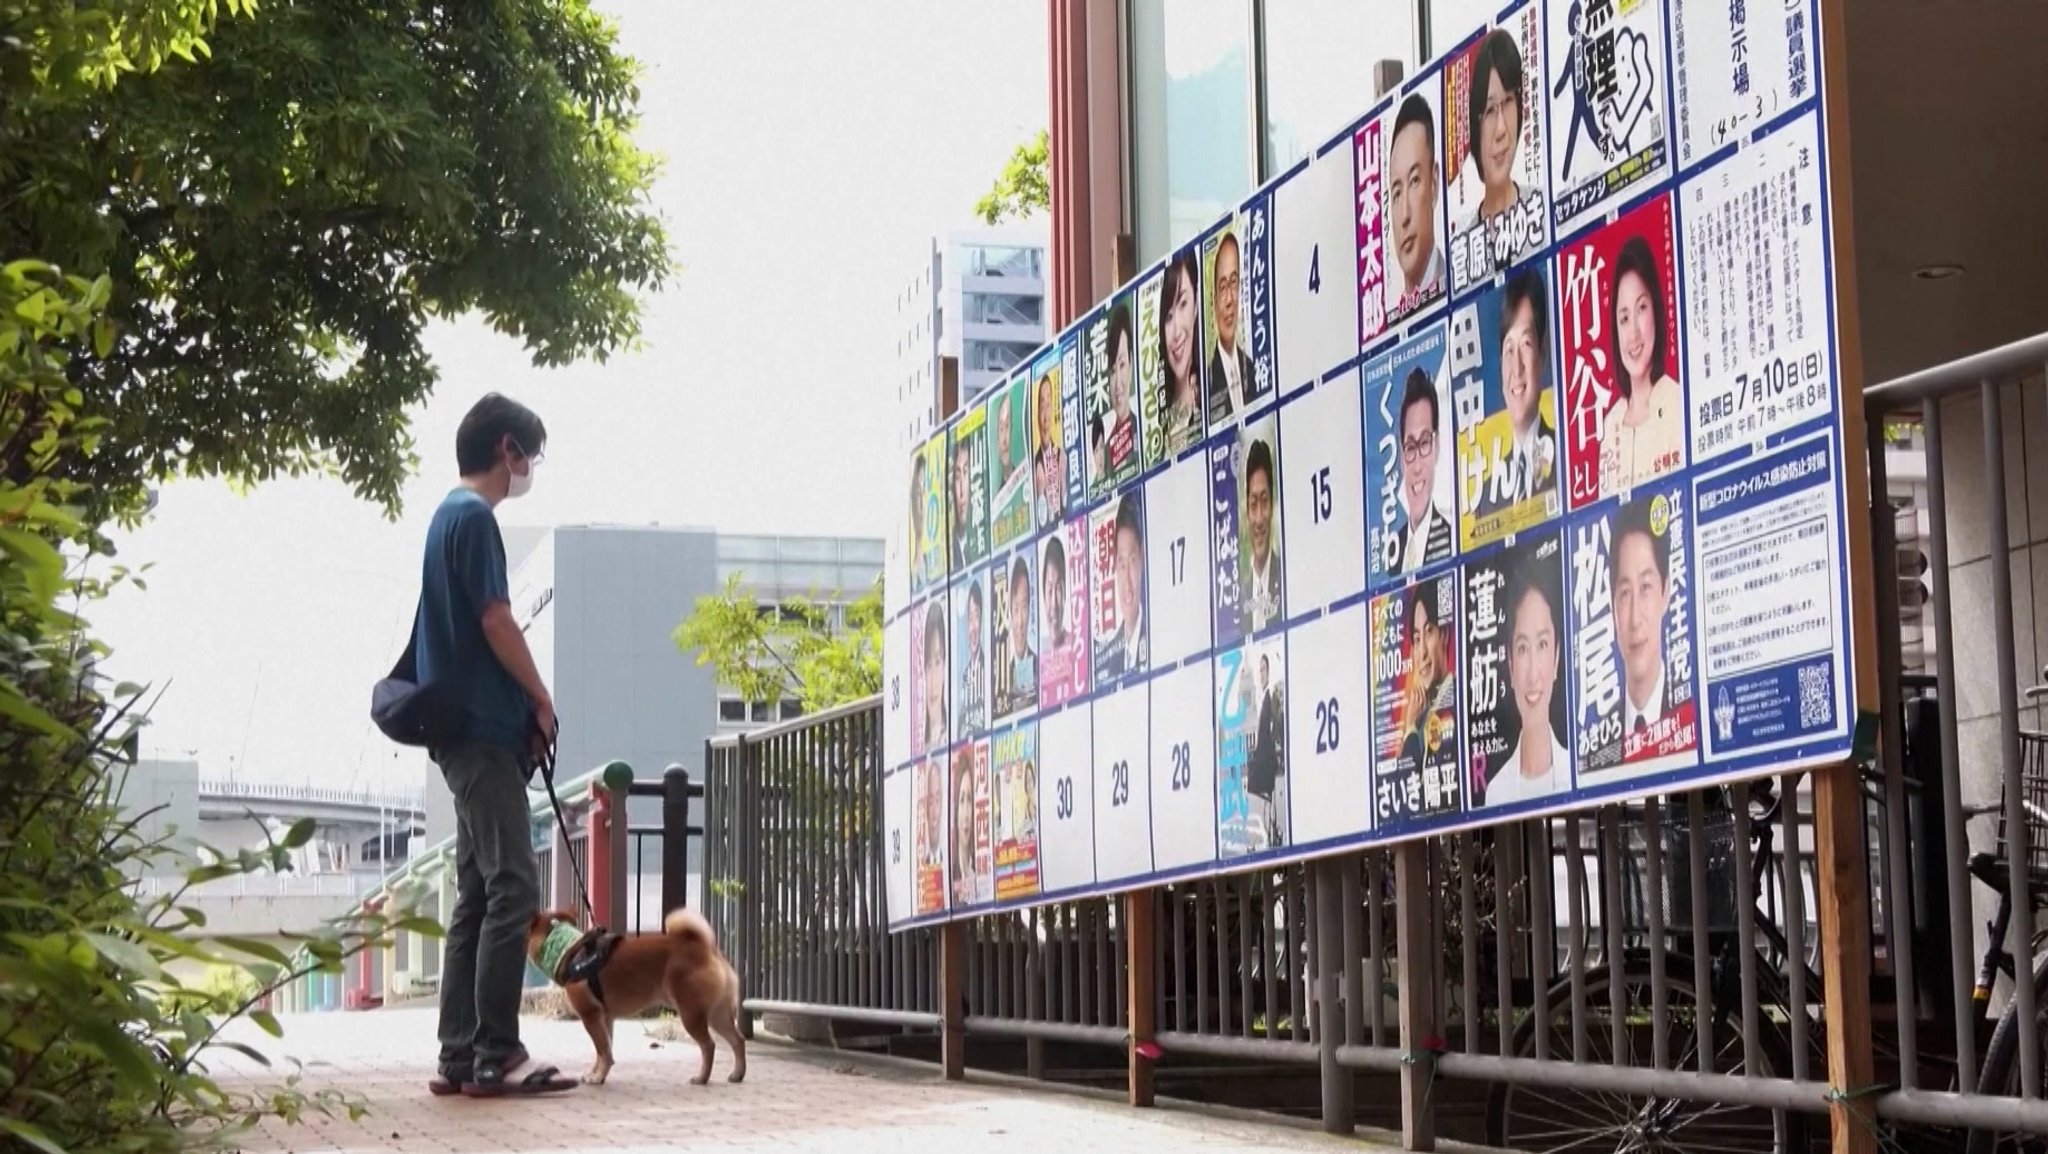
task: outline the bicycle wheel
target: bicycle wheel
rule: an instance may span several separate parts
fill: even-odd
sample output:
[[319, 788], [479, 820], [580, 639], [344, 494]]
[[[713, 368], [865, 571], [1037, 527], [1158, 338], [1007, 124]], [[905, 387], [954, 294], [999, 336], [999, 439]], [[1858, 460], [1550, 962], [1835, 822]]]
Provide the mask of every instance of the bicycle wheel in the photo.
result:
[[[1489, 1094], [1487, 1125], [1489, 1145], [1536, 1154], [1659, 1151], [1717, 1154], [1732, 1150], [1806, 1154], [1812, 1120], [1801, 1114], [1737, 1105], [1520, 1085], [1497, 1082]], [[1669, 1068], [1697, 1070], [1701, 1043], [1690, 960], [1666, 958]], [[1625, 1030], [1629, 1066], [1651, 1067], [1651, 969], [1648, 957], [1630, 957], [1622, 969], [1623, 1001], [1632, 1017], [1641, 1016]], [[1609, 995], [1615, 971], [1600, 966], [1586, 973], [1588, 1064], [1613, 1064]], [[1705, 1034], [1715, 1073], [1746, 1073], [1740, 1030], [1718, 1006]], [[1549, 1052], [1553, 1060], [1572, 1060], [1571, 986], [1565, 978], [1550, 991]], [[1791, 1068], [1782, 1037], [1767, 1031], [1762, 1048], [1762, 1076]], [[1515, 1029], [1512, 1052], [1519, 1057], [1534, 1057], [1536, 1019], [1530, 1014]]]
[[[2010, 1097], [2020, 1096], [2020, 1035], [2021, 1028], [2016, 999], [2002, 1013], [1987, 1048], [1977, 1090], [1980, 1095]], [[2048, 1151], [2048, 1135], [2015, 1133], [1972, 1129], [1967, 1138], [1967, 1154], [2043, 1154]], [[2048, 953], [2037, 959], [2033, 975], [2036, 1020], [2033, 1026], [2042, 1043], [2038, 1051], [2043, 1069], [2048, 1070], [2048, 992]], [[2048, 1076], [2042, 1077], [2043, 1085], [2035, 1087], [2035, 1097], [2048, 1097]]]

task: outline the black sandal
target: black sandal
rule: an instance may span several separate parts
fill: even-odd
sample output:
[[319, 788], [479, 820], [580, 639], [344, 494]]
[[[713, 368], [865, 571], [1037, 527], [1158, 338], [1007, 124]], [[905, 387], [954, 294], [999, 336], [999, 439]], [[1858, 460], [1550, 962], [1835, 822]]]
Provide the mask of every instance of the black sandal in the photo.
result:
[[558, 1068], [552, 1065], [539, 1066], [515, 1080], [512, 1075], [529, 1061], [529, 1053], [522, 1047], [499, 1063], [479, 1063], [471, 1079], [462, 1085], [462, 1094], [471, 1097], [531, 1096], [564, 1092], [575, 1089], [579, 1082], [563, 1077]]
[[430, 1093], [438, 1097], [452, 1096], [462, 1094], [464, 1086], [472, 1080], [474, 1070], [469, 1066], [443, 1066], [428, 1083]]

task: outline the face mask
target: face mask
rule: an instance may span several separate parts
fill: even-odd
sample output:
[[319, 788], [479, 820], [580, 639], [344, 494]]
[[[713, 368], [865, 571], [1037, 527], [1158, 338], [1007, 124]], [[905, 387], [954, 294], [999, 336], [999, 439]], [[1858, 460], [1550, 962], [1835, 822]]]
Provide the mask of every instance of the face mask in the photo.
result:
[[532, 475], [533, 465], [529, 458], [527, 471], [523, 473], [515, 472], [510, 473], [508, 496], [515, 499], [522, 497], [530, 491], [533, 479]]

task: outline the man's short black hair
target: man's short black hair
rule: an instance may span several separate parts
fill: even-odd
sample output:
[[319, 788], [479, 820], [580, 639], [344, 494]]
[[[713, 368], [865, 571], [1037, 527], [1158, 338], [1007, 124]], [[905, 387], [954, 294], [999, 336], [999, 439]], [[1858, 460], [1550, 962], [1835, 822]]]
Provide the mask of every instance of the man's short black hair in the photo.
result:
[[1273, 463], [1272, 451], [1264, 439], [1255, 439], [1248, 451], [1245, 468], [1246, 484], [1248, 490], [1250, 478], [1256, 473], [1264, 472], [1268, 482], [1269, 490], [1274, 488]]
[[546, 431], [540, 418], [529, 408], [493, 391], [477, 401], [465, 416], [458, 429], [456, 445], [459, 471], [464, 476], [471, 476], [489, 471], [496, 464], [497, 450], [503, 439], [509, 436], [521, 453], [529, 457], [537, 456], [545, 447]]
[[1670, 546], [1669, 531], [1661, 534], [1653, 531], [1651, 512], [1652, 498], [1640, 498], [1622, 506], [1616, 511], [1612, 532], [1609, 563], [1611, 577], [1618, 578], [1620, 563], [1619, 556], [1623, 540], [1630, 535], [1640, 534], [1650, 548], [1653, 562], [1659, 573], [1660, 579], [1668, 584], [1670, 564]]
[[1431, 157], [1435, 156], [1435, 116], [1425, 97], [1419, 91], [1410, 94], [1399, 107], [1389, 142], [1411, 124], [1420, 126], [1423, 130], [1430, 149]]
[[1531, 313], [1532, 328], [1538, 353], [1539, 379], [1546, 375], [1549, 355], [1549, 342], [1547, 289], [1541, 270], [1535, 267], [1525, 266], [1508, 274], [1502, 300], [1501, 327], [1504, 334], [1510, 325], [1519, 306], [1527, 304]]
[[1431, 376], [1419, 366], [1412, 369], [1405, 380], [1403, 396], [1400, 407], [1400, 426], [1405, 429], [1405, 418], [1408, 411], [1417, 404], [1426, 403], [1430, 410], [1430, 425], [1433, 430], [1438, 424], [1440, 414], [1438, 393]]
[[1120, 500], [1114, 521], [1115, 531], [1119, 534], [1127, 530], [1138, 539], [1141, 545], [1143, 541], [1141, 516], [1136, 493], [1126, 493]]

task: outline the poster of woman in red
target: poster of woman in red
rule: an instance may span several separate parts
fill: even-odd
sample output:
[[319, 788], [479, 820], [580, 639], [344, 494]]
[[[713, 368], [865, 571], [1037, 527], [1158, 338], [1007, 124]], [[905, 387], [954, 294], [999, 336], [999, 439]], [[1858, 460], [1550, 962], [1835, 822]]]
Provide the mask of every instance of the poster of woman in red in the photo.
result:
[[1684, 467], [1686, 455], [1685, 397], [1676, 373], [1682, 366], [1672, 206], [1669, 194], [1659, 194], [1612, 223], [1564, 244], [1557, 260], [1565, 379], [1569, 504], [1574, 509], [1616, 495]]

